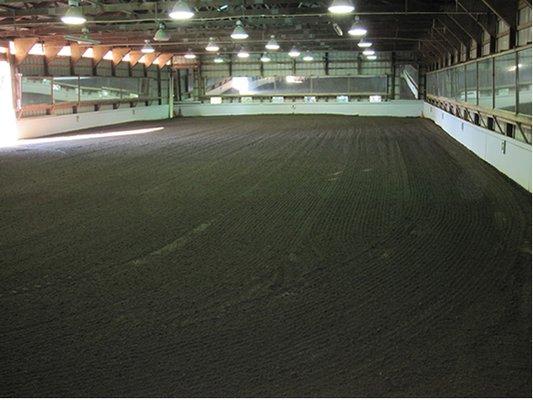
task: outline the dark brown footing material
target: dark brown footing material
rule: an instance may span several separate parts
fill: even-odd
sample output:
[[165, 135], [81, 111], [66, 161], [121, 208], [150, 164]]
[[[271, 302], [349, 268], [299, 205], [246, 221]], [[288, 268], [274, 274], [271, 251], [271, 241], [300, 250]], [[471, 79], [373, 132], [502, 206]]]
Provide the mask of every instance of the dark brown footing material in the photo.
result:
[[124, 125], [99, 131], [112, 132], [163, 126], [164, 130], [143, 134], [55, 142], [0, 150], [0, 394], [6, 396], [531, 396], [531, 195], [447, 136], [430, 121], [415, 119], [314, 116], [200, 118]]

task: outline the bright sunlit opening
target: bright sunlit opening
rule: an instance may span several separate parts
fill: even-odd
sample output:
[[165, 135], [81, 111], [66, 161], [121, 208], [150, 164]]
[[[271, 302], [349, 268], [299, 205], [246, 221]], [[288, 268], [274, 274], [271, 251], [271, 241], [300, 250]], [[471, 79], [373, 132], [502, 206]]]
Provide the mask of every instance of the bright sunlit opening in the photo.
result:
[[165, 127], [153, 127], [151, 128], [138, 129], [132, 130], [114, 131], [105, 133], [83, 134], [67, 136], [60, 136], [48, 137], [32, 139], [26, 139], [17, 141], [17, 144], [23, 145], [40, 144], [52, 143], [57, 142], [70, 141], [92, 139], [133, 135], [149, 133], [163, 130]]
[[0, 120], [3, 128], [0, 131], [0, 145], [9, 145], [15, 143], [18, 137], [15, 111], [13, 105], [12, 79], [11, 74], [11, 69], [9, 63], [6, 61], [0, 61]]
[[104, 55], [103, 59], [106, 60], [113, 60], [113, 54], [111, 50], [110, 50]]
[[232, 88], [239, 91], [239, 94], [244, 94], [249, 93], [249, 81], [248, 77], [234, 77], [232, 80]]
[[43, 44], [39, 43], [36, 43], [30, 50], [28, 53], [28, 54], [33, 55], [44, 55], [44, 49]]
[[286, 79], [286, 83], [293, 84], [299, 84], [303, 83], [304, 79], [303, 77], [297, 76], [286, 76], [285, 81]]
[[87, 48], [87, 50], [83, 53], [82, 57], [85, 58], [93, 58], [94, 55], [93, 50], [92, 48]]
[[73, 54], [71, 54], [71, 50], [70, 46], [65, 46], [59, 51], [58, 56], [65, 57], [69, 57]]

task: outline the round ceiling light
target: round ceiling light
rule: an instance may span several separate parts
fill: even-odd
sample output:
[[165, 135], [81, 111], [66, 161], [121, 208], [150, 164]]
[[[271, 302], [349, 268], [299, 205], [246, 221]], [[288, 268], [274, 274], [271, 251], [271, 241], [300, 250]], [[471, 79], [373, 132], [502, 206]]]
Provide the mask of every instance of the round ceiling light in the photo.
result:
[[196, 56], [190, 49], [186, 52], [188, 53], [185, 53], [184, 57], [187, 59], [191, 60], [196, 58]]
[[295, 58], [299, 57], [301, 53], [300, 52], [296, 47], [292, 47], [288, 54], [290, 57]]
[[145, 40], [145, 45], [142, 47], [141, 52], [145, 54], [155, 53], [155, 50], [151, 44], [150, 44], [148, 40]]
[[186, 1], [182, 0], [178, 0], [174, 5], [171, 10], [169, 14], [169, 17], [174, 20], [186, 20], [192, 18], [194, 15], [194, 13]]
[[170, 40], [170, 36], [166, 29], [166, 27], [164, 23], [160, 23], [158, 29], [155, 34], [153, 40], [161, 42], [168, 41]]
[[372, 46], [372, 43], [364, 40], [363, 40], [359, 42], [358, 45], [361, 48], [368, 48]]
[[62, 22], [68, 25], [79, 25], [84, 24], [87, 20], [83, 13], [82, 9], [79, 5], [77, 1], [69, 1], [69, 6], [65, 14], [61, 18]]
[[351, 0], [333, 0], [330, 5], [328, 9], [330, 13], [337, 14], [345, 14], [353, 12], [355, 8]]
[[248, 38], [249, 36], [248, 34], [245, 30], [241, 21], [239, 20], [238, 20], [234, 29], [232, 33], [231, 34], [231, 38], [235, 40], [243, 40]]
[[361, 24], [357, 21], [352, 24], [352, 25], [348, 31], [348, 34], [352, 36], [359, 37], [365, 36], [368, 32], [366, 28], [361, 25]]
[[242, 58], [248, 58], [250, 55], [248, 51], [246, 49], [242, 48], [238, 51], [237, 57]]
[[221, 48], [215, 43], [214, 38], [210, 37], [212, 38], [209, 38], [209, 41], [206, 47], [205, 46], [206, 51], [212, 52], [216, 52], [217, 51]]
[[279, 50], [280, 46], [276, 40], [274, 35], [271, 35], [270, 39], [269, 40], [265, 46], [266, 49], [274, 51]]

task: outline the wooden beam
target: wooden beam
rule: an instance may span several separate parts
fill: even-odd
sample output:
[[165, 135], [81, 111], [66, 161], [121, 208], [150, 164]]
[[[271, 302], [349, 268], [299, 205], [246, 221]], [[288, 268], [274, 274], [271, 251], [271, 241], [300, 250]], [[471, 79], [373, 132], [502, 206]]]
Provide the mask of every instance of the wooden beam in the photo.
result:
[[61, 51], [64, 46], [62, 45], [52, 44], [47, 42], [43, 43], [44, 55], [47, 60], [47, 62], [50, 62], [57, 57], [58, 53]]
[[98, 45], [93, 47], [93, 57], [94, 65], [96, 66], [100, 62], [110, 49], [110, 47]]
[[71, 62], [74, 64], [79, 61], [82, 57], [83, 53], [87, 50], [85, 47], [81, 47], [78, 43], [72, 43], [70, 44], [71, 54]]
[[155, 52], [150, 54], [145, 54], [143, 60], [143, 64], [144, 64], [146, 68], [150, 67], [157, 57], [158, 57], [159, 53]]
[[163, 53], [158, 57], [154, 63], [158, 65], [160, 68], [164, 67], [169, 60], [173, 57], [173, 54], [171, 53]]
[[130, 67], [134, 67], [139, 61], [143, 55], [144, 54], [140, 51], [130, 51], [129, 54], [130, 63]]
[[115, 48], [113, 49], [112, 50], [112, 54], [113, 58], [112, 61], [115, 66], [119, 64], [122, 60], [126, 54], [130, 53], [130, 48]]
[[19, 65], [24, 61], [32, 47], [38, 42], [38, 38], [17, 38], [13, 40], [14, 45], [15, 59], [16, 64]]

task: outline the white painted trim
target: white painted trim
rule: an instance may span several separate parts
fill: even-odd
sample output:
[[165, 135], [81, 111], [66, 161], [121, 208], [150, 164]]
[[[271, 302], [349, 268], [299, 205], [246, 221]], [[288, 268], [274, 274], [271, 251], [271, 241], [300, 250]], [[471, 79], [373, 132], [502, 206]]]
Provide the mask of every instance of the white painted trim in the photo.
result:
[[41, 137], [78, 130], [135, 121], [154, 120], [165, 119], [169, 117], [169, 105], [158, 105], [154, 106], [129, 108], [121, 108], [114, 110], [110, 110], [53, 116], [45, 116], [22, 118], [17, 121], [18, 139], [24, 139]]
[[[461, 119], [443, 110], [428, 103], [424, 103], [423, 110], [424, 117], [431, 119], [445, 131], [449, 135], [473, 152], [479, 157], [493, 166], [526, 189], [531, 192], [532, 188], [532, 155], [531, 146], [515, 139], [504, 136]], [[505, 151], [501, 151], [504, 147]]]
[[300, 102], [288, 102], [280, 104], [270, 103], [226, 103], [218, 104], [196, 103], [175, 103], [175, 113], [186, 117], [199, 116], [251, 115], [268, 114], [329, 114], [375, 116], [416, 117], [422, 116], [423, 101], [414, 100], [399, 100], [378, 103], [362, 102], [341, 103], [329, 102], [306, 103]]

